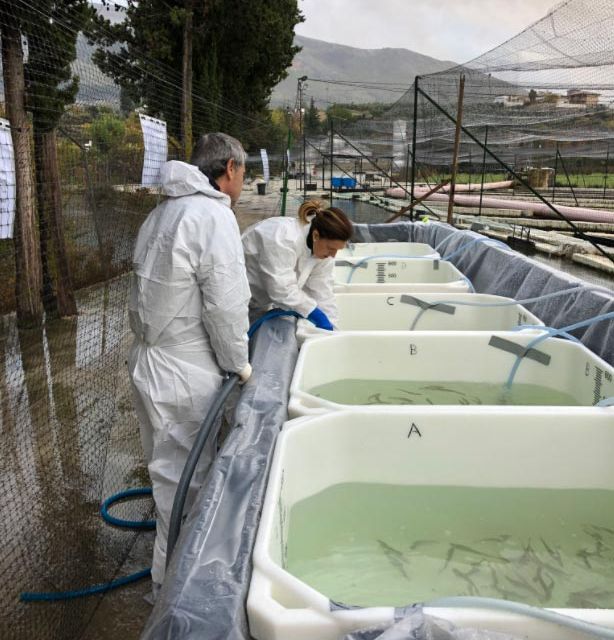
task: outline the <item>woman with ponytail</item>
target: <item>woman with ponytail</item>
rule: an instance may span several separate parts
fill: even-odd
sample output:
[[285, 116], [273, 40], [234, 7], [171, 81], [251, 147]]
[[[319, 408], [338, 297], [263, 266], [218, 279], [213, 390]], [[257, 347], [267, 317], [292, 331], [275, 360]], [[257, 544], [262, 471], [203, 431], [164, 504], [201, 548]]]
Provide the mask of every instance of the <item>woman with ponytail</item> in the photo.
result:
[[248, 279], [251, 291], [250, 310], [254, 317], [274, 308], [292, 310], [313, 322], [317, 327], [332, 330], [337, 320], [337, 313], [333, 290], [333, 276], [334, 258], [338, 250], [344, 248], [352, 233], [352, 224], [344, 213], [336, 207], [324, 208], [317, 200], [302, 203], [298, 213], [298, 218], [276, 217], [266, 219], [248, 228], [242, 237]]

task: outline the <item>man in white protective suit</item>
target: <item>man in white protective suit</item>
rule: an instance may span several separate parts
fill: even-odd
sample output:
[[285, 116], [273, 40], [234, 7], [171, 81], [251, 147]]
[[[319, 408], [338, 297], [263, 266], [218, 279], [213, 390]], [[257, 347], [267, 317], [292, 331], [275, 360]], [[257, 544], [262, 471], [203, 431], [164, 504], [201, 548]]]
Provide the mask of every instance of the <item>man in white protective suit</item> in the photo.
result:
[[[215, 395], [221, 386], [225, 372], [237, 373], [243, 383], [252, 374], [248, 359], [248, 306], [250, 295], [238, 225], [231, 209], [241, 193], [245, 168], [245, 153], [238, 140], [221, 133], [210, 133], [201, 137], [194, 150], [192, 164], [176, 161], [165, 162], [161, 170], [162, 189], [167, 198], [149, 214], [139, 231], [135, 247], [129, 308], [131, 328], [135, 336], [128, 360], [135, 405], [141, 428], [141, 437], [152, 485], [157, 517], [152, 569], [153, 593], [157, 594], [165, 573], [167, 538], [174, 495], [185, 463], [200, 426]], [[194, 473], [185, 504], [185, 514], [189, 511], [213, 455], [213, 446], [205, 450]]]

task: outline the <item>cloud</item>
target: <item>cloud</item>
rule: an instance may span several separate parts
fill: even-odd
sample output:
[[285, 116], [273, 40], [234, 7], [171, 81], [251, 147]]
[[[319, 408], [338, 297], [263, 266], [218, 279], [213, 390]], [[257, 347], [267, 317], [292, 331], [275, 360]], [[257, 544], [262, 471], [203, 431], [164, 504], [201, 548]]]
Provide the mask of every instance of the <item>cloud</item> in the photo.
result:
[[398, 47], [408, 49], [437, 58], [465, 62], [499, 45], [545, 15], [549, 9], [558, 4], [557, 0], [437, 0], [326, 0], [299, 0], [299, 7], [307, 20], [295, 29], [298, 34], [327, 41], [364, 48]]

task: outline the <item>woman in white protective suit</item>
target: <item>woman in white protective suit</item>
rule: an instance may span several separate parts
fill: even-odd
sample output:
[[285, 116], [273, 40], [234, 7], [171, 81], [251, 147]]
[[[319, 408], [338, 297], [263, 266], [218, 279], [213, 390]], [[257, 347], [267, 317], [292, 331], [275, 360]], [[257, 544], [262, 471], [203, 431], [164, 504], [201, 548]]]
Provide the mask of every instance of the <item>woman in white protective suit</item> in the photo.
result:
[[[152, 569], [153, 590], [156, 595], [165, 573], [167, 535], [175, 491], [187, 458], [199, 428], [216, 393], [220, 389], [225, 371], [238, 373], [243, 383], [251, 375], [247, 341], [249, 289], [245, 269], [239, 229], [231, 208], [241, 193], [245, 168], [245, 152], [237, 140], [220, 132], [201, 136], [195, 148], [191, 164], [175, 161], [165, 163], [161, 170], [162, 189], [167, 198], [149, 214], [139, 231], [134, 252], [134, 271], [129, 304], [130, 323], [135, 337], [129, 356], [129, 370], [133, 386], [135, 406], [140, 421], [142, 441], [152, 485], [157, 517]], [[186, 501], [185, 512], [188, 512], [211, 459], [205, 450], [195, 471]]]
[[248, 228], [242, 237], [246, 268], [251, 291], [250, 312], [252, 319], [273, 308], [292, 310], [311, 321], [319, 328], [333, 330], [337, 320], [337, 309], [333, 292], [333, 278], [334, 258], [338, 250], [344, 248], [352, 235], [352, 224], [343, 211], [335, 207], [323, 208], [318, 201], [307, 201], [300, 206], [298, 219], [289, 217], [275, 217], [266, 219]]

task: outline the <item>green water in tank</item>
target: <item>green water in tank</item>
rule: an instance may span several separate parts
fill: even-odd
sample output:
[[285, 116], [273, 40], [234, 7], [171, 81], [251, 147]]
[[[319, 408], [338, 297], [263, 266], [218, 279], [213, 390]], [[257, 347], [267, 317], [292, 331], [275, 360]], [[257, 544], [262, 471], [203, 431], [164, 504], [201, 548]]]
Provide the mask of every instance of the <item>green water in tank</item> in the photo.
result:
[[509, 391], [500, 383], [449, 381], [438, 382], [424, 381], [349, 379], [342, 379], [313, 387], [308, 391], [313, 395], [336, 403], [352, 405], [494, 405], [529, 405], [576, 406], [580, 404], [574, 396], [566, 392], [535, 384], [514, 383]]
[[288, 571], [336, 602], [364, 606], [400, 606], [444, 596], [462, 595], [501, 598], [543, 607], [614, 608], [614, 492], [606, 490], [416, 486], [347, 483], [333, 486], [294, 505], [289, 512], [285, 566]]

